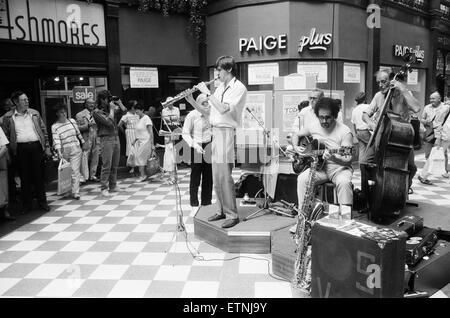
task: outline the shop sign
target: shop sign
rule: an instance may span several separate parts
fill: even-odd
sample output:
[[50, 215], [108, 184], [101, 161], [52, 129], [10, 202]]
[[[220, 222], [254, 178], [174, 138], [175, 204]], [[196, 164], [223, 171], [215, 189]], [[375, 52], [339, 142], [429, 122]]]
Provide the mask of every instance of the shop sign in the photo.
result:
[[416, 58], [419, 63], [423, 62], [424, 58], [424, 50], [421, 50], [419, 45], [418, 45], [414, 48], [406, 46], [404, 46], [396, 44], [393, 48], [394, 50], [394, 56], [398, 57], [402, 57], [406, 55], [405, 54], [410, 52], [415, 54]]
[[73, 102], [76, 103], [84, 103], [84, 102], [87, 98], [91, 98], [95, 100], [96, 95], [95, 88], [91, 86], [75, 86], [72, 91], [73, 98]]
[[158, 68], [138, 67], [130, 67], [130, 88], [159, 88], [158, 75]]
[[23, 0], [0, 0], [0, 39], [27, 41], [43, 43], [64, 44], [82, 46], [106, 46], [105, 35], [104, 16], [103, 5], [94, 3], [87, 3], [86, 1], [52, 0], [41, 0], [37, 1]]
[[310, 50], [321, 50], [326, 51], [328, 46], [331, 44], [332, 38], [332, 34], [330, 33], [316, 33], [316, 28], [312, 28], [310, 32], [309, 36], [302, 36], [299, 42], [298, 48], [298, 52], [301, 53], [305, 47], [309, 49]]
[[271, 35], [267, 36], [260, 36], [255, 39], [254, 37], [246, 38], [239, 38], [239, 52], [245, 52], [256, 51], [261, 52], [264, 50], [268, 51], [272, 51], [276, 49], [282, 50], [287, 48], [287, 34], [284, 34], [276, 36]]

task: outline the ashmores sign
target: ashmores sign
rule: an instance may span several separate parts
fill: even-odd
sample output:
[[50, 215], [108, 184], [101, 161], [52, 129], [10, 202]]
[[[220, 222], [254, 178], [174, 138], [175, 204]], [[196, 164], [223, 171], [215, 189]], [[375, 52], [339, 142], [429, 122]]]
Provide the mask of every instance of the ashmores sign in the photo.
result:
[[0, 39], [30, 41], [34, 42], [47, 43], [65, 44], [85, 46], [106, 46], [105, 36], [104, 15], [103, 6], [99, 4], [89, 3], [80, 1], [58, 0], [0, 0]]
[[399, 57], [403, 57], [405, 54], [410, 52], [415, 54], [418, 63], [419, 62], [423, 62], [424, 58], [424, 50], [421, 50], [419, 45], [414, 48], [406, 46], [399, 45], [395, 45], [393, 46], [394, 56]]

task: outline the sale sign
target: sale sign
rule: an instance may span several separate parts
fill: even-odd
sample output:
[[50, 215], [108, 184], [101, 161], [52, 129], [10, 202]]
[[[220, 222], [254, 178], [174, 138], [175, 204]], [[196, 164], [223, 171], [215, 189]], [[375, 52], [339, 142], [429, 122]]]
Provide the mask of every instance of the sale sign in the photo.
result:
[[73, 95], [73, 102], [76, 103], [84, 103], [84, 102], [87, 98], [91, 98], [95, 100], [96, 95], [95, 88], [91, 86], [75, 86], [72, 91]]

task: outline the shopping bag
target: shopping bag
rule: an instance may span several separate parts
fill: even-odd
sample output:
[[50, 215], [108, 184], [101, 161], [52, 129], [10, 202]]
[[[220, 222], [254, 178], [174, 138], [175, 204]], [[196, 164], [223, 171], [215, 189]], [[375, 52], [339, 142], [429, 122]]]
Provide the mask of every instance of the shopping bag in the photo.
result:
[[71, 189], [71, 181], [72, 169], [70, 163], [63, 159], [62, 159], [59, 164], [58, 169], [58, 189], [57, 194], [60, 195], [64, 194], [70, 191]]
[[445, 162], [444, 149], [441, 147], [433, 147], [430, 154], [429, 159], [429, 167], [428, 171], [430, 174], [439, 175], [439, 176], [445, 173]]
[[155, 153], [153, 153], [153, 155], [148, 159], [146, 167], [146, 175], [150, 177], [162, 171], [160, 165], [159, 160]]
[[127, 159], [126, 166], [131, 167], [135, 167], [136, 165], [136, 149], [135, 145], [133, 145], [130, 147], [130, 151]]

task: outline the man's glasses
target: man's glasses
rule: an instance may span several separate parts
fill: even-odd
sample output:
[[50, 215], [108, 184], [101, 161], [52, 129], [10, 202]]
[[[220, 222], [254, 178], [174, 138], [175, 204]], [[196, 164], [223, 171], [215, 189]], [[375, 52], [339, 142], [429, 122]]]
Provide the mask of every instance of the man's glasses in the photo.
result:
[[318, 98], [316, 97], [310, 96], [309, 99], [312, 100], [318, 100]]
[[318, 116], [319, 120], [322, 121], [328, 121], [332, 119], [334, 117], [330, 116]]

